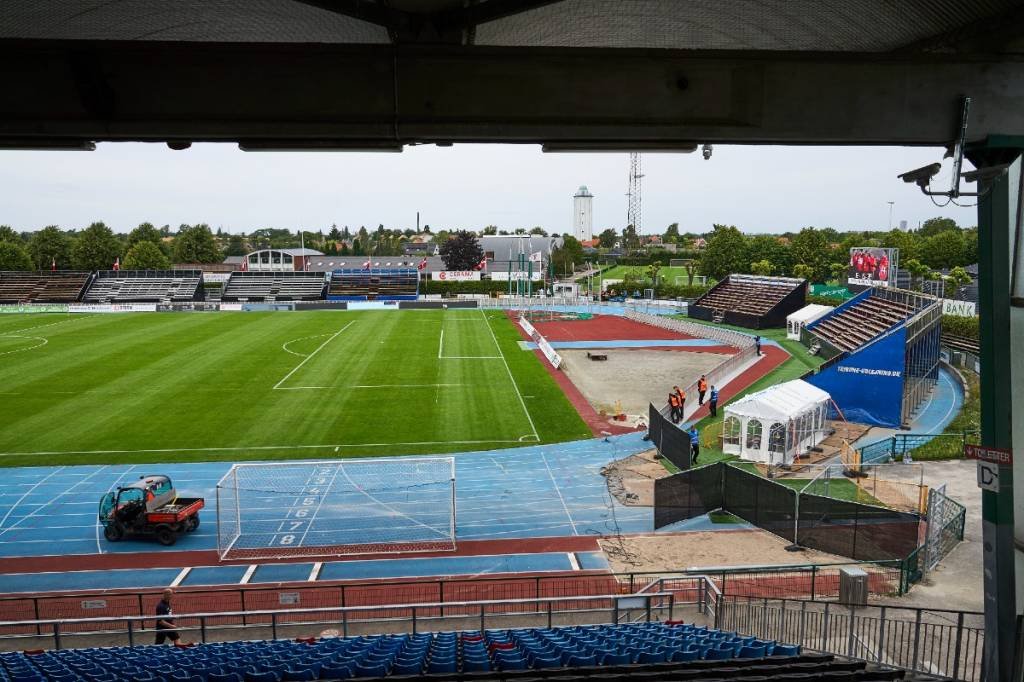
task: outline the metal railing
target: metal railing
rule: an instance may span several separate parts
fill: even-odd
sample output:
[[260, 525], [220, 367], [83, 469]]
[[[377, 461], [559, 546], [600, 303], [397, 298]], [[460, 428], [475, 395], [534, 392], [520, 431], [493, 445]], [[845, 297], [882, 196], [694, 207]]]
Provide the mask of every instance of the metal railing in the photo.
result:
[[982, 656], [984, 648], [984, 617], [982, 613], [885, 605], [855, 606], [830, 602], [742, 597], [723, 595], [718, 606], [715, 627], [767, 639], [774, 639], [814, 650], [956, 680], [980, 681], [982, 677]]
[[911, 434], [898, 433], [888, 438], [858, 448], [860, 463], [865, 464], [902, 459], [909, 455], [912, 460], [914, 450], [934, 441], [940, 444], [949, 451], [949, 455], [954, 456], [962, 452], [965, 444], [976, 441], [979, 432], [971, 430], [960, 433]]
[[743, 348], [755, 346], [755, 338], [751, 335], [724, 328], [698, 323], [694, 321], [647, 314], [635, 311], [627, 311], [625, 316], [629, 319], [642, 323], [697, 337], [719, 341], [727, 345]]
[[[650, 621], [659, 616], [671, 621], [676, 607], [675, 595], [671, 592], [595, 595], [580, 597], [545, 597], [511, 600], [484, 600], [407, 604], [260, 610], [175, 614], [175, 631], [197, 634], [200, 642], [206, 643], [213, 630], [247, 631], [257, 628], [268, 630], [272, 639], [277, 639], [281, 628], [288, 626], [336, 626], [342, 636], [349, 636], [350, 628], [358, 624], [378, 624], [387, 622], [415, 635], [424, 625], [442, 621], [445, 628], [469, 625], [458, 629], [487, 629], [489, 620], [512, 617], [540, 617], [550, 629], [556, 622], [556, 616], [573, 615], [578, 621], [580, 616], [596, 613], [595, 622], [620, 622], [621, 612], [640, 613], [643, 620]], [[136, 646], [138, 637], [158, 631], [144, 627], [148, 621], [154, 621], [154, 616], [124, 616], [118, 617], [1, 621], [0, 627], [1, 639], [51, 639], [53, 649], [62, 649], [68, 638], [100, 635], [124, 637], [129, 646]]]

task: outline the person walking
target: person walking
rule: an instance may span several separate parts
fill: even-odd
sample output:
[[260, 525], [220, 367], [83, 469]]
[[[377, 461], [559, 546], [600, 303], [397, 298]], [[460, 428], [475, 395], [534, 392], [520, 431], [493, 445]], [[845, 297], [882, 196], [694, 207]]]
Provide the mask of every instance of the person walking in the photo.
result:
[[696, 465], [699, 452], [699, 433], [695, 425], [691, 427], [688, 433], [690, 438], [691, 450], [691, 466]]
[[700, 379], [699, 379], [697, 384], [698, 392], [698, 404], [703, 405], [705, 396], [708, 386], [707, 382], [706, 375], [701, 375]]
[[670, 409], [670, 419], [674, 424], [678, 424], [681, 418], [678, 397], [677, 393], [674, 391], [669, 393], [668, 398], [668, 402]]
[[755, 340], [757, 355], [760, 356], [762, 355], [761, 344], [761, 338], [758, 334], [755, 338]]
[[674, 387], [678, 400], [680, 420], [685, 419], [684, 411], [686, 395], [684, 391], [677, 386]]
[[175, 627], [171, 603], [173, 596], [173, 590], [169, 588], [163, 590], [161, 601], [157, 604], [155, 612], [157, 617], [156, 624], [156, 631], [155, 644], [160, 645], [164, 643], [165, 639], [169, 639], [173, 643], [178, 643], [180, 636]]
[[713, 417], [717, 416], [717, 412], [718, 392], [715, 386], [713, 384], [710, 390], [709, 401], [709, 405], [710, 415]]

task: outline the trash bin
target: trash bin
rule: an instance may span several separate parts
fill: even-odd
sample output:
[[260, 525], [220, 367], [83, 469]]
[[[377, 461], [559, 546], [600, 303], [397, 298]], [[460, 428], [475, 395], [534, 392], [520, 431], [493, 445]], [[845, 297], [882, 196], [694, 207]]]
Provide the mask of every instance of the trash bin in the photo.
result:
[[840, 568], [839, 602], [844, 604], [856, 606], [866, 606], [868, 598], [868, 575], [864, 570], [854, 567]]

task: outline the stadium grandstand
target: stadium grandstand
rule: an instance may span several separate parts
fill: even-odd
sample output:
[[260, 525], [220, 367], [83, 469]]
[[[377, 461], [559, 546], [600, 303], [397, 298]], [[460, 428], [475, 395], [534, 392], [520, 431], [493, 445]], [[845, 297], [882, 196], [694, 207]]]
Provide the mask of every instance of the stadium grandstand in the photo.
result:
[[419, 271], [415, 268], [385, 268], [351, 269], [336, 269], [330, 273], [327, 299], [333, 301], [380, 301], [417, 300], [419, 291]]
[[27, 302], [48, 303], [65, 303], [78, 301], [92, 276], [90, 272], [65, 271], [13, 272], [0, 272], [0, 304], [10, 304]]
[[895, 427], [908, 423], [918, 408], [925, 402], [938, 379], [941, 339], [941, 303], [938, 299], [911, 292], [872, 286], [804, 328], [800, 338], [812, 354], [819, 354], [828, 359], [817, 372], [804, 378], [811, 383], [829, 392], [847, 419], [877, 425]]
[[760, 329], [783, 326], [788, 315], [805, 306], [807, 291], [807, 283], [804, 279], [781, 277], [767, 277], [732, 274], [703, 295], [689, 307], [689, 316], [696, 319], [732, 324], [754, 329]]
[[89, 285], [82, 297], [82, 302], [104, 304], [111, 303], [185, 302], [204, 299], [203, 276], [202, 271], [170, 270], [110, 270], [99, 271]]
[[285, 271], [263, 272], [243, 272], [237, 271], [232, 273], [224, 287], [221, 300], [230, 301], [292, 301], [319, 300], [323, 298], [325, 282], [322, 272], [295, 272]]

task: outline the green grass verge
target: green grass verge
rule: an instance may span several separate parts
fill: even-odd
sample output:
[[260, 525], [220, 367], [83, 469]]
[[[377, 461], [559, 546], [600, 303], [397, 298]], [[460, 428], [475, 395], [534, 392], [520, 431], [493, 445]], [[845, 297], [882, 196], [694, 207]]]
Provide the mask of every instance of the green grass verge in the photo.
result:
[[551, 443], [590, 437], [590, 431], [535, 355], [519, 348], [517, 331], [503, 313], [452, 310], [264, 313], [70, 315], [2, 316], [0, 335], [0, 466], [344, 457], [436, 453], [516, 447], [531, 442]]
[[914, 461], [961, 459], [963, 455], [963, 434], [967, 432], [967, 443], [980, 443], [980, 379], [975, 373], [962, 369], [961, 374], [966, 381], [967, 389], [963, 406], [944, 431], [949, 436], [936, 438], [913, 450], [911, 454]]

